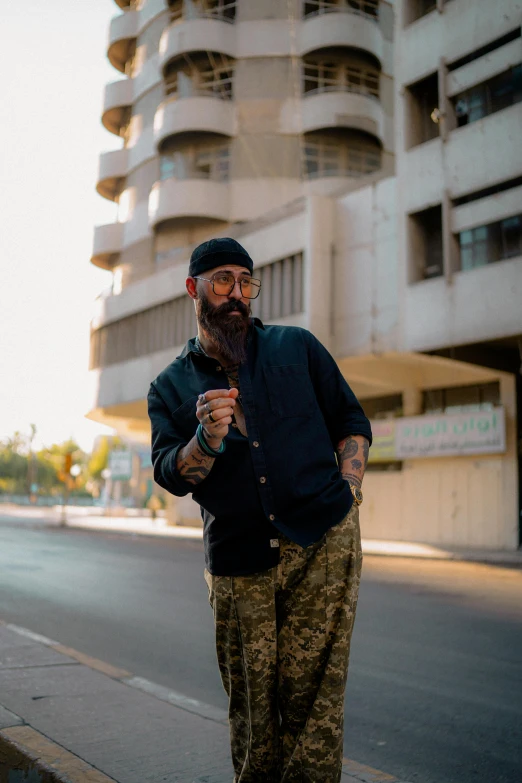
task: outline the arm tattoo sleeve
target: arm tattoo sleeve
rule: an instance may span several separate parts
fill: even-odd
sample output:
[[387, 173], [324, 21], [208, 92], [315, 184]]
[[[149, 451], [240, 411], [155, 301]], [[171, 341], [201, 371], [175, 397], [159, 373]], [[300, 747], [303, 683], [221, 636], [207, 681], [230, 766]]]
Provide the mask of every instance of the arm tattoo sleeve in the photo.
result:
[[202, 482], [209, 474], [216, 458], [210, 457], [203, 452], [198, 444], [195, 436], [185, 447], [178, 452], [177, 461], [177, 468], [181, 476], [190, 484], [196, 485]]
[[368, 440], [363, 435], [350, 436], [339, 443], [337, 449], [339, 469], [343, 478], [350, 483], [360, 488], [361, 486], [368, 460], [369, 448]]

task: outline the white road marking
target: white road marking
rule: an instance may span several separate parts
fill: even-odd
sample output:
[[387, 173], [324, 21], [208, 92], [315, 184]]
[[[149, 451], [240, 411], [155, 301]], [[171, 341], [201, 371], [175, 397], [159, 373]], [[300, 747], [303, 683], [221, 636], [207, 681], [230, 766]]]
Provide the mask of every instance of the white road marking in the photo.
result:
[[47, 646], [53, 646], [59, 644], [59, 643], [42, 635], [38, 634], [23, 627], [13, 624], [6, 624], [5, 628], [6, 627], [15, 632], [23, 636], [36, 642], [39, 642]]
[[224, 710], [189, 697], [141, 677], [133, 676], [133, 677], [121, 680], [126, 684], [164, 701], [205, 718], [226, 724], [228, 721], [228, 713]]

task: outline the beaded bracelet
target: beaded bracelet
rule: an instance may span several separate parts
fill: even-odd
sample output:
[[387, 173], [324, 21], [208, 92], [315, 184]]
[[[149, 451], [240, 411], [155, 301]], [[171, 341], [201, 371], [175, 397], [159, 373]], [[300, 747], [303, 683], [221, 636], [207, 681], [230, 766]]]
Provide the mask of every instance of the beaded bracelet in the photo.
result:
[[202, 450], [207, 456], [212, 457], [217, 457], [225, 451], [226, 445], [225, 440], [222, 441], [218, 450], [216, 450], [209, 446], [205, 438], [202, 426], [200, 422], [196, 431], [196, 435], [198, 444]]

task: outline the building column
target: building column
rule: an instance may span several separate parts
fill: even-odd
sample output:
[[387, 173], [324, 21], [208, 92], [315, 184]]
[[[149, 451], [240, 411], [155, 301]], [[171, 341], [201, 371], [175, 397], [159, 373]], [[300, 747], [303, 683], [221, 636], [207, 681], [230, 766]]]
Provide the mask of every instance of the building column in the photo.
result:
[[333, 300], [334, 280], [334, 200], [327, 197], [313, 195], [307, 198], [306, 222], [304, 242], [304, 310], [306, 318], [306, 326], [328, 349], [332, 351], [334, 314]]
[[[447, 283], [451, 283], [453, 274], [458, 268], [458, 244], [452, 230], [452, 203], [448, 189], [444, 189], [442, 195], [441, 211], [442, 217], [443, 272]], [[453, 106], [447, 95], [447, 83], [448, 69], [444, 58], [440, 57], [438, 71], [439, 115], [439, 126], [442, 145], [442, 161], [443, 169], [446, 169], [446, 151], [445, 147], [449, 134], [456, 126], [456, 120]], [[444, 178], [445, 182], [450, 181], [447, 172]]]
[[423, 397], [422, 392], [419, 388], [413, 387], [409, 387], [402, 390], [403, 406], [403, 415], [406, 417], [420, 415], [422, 414], [422, 403]]
[[498, 517], [504, 520], [503, 548], [517, 549], [519, 540], [519, 516], [520, 510], [518, 492], [518, 457], [517, 428], [517, 404], [516, 381], [515, 376], [507, 373], [503, 373], [499, 376], [500, 392], [500, 400], [505, 412], [506, 434], [506, 451], [503, 457], [501, 486], [502, 498], [502, 508]]

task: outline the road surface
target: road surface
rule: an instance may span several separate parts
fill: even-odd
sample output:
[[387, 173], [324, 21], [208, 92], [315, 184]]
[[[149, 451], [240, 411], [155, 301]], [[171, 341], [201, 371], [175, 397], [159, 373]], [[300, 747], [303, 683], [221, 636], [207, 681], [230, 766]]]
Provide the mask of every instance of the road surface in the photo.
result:
[[[346, 705], [345, 756], [413, 783], [520, 783], [522, 779], [522, 571], [477, 564], [366, 556], [353, 644]], [[203, 702], [227, 707], [215, 660], [212, 619], [203, 576], [203, 557], [201, 541], [154, 538], [49, 528], [0, 518], [0, 619], [23, 626]]]

